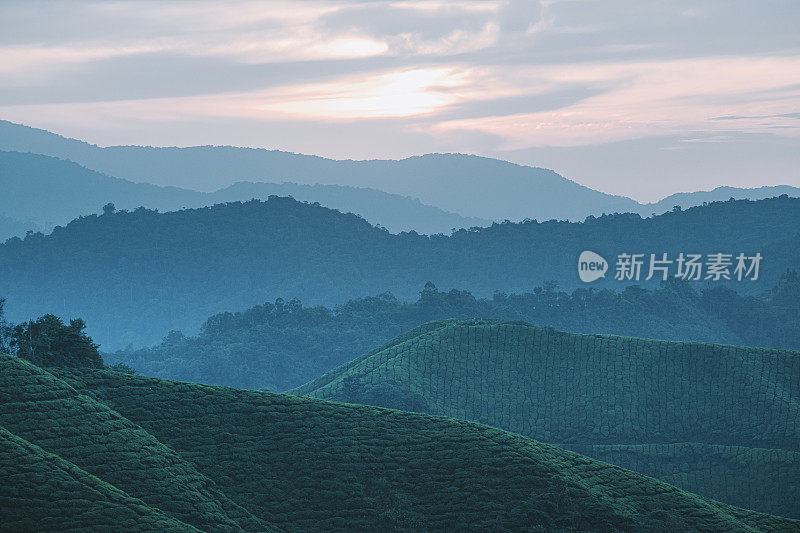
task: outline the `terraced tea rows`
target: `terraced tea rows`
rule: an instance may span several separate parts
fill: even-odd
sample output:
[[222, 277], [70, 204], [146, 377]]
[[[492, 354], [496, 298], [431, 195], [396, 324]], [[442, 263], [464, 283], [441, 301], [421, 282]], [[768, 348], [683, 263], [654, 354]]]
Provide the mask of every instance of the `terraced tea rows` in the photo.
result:
[[756, 349], [704, 344], [655, 341], [612, 336], [578, 335], [512, 322], [454, 320], [428, 324], [291, 392], [300, 395], [408, 409], [481, 422], [584, 453], [664, 480], [690, 491], [720, 500], [788, 516], [800, 517], [800, 386], [800, 354], [791, 351]]
[[262, 531], [271, 527], [288, 531], [349, 530], [421, 530], [442, 531], [491, 529], [576, 530], [787, 531], [800, 527], [800, 522], [728, 506], [698, 497], [652, 479], [499, 429], [459, 420], [275, 394], [164, 381], [103, 370], [42, 370], [14, 358], [0, 356], [0, 464], [4, 483], [0, 485], [0, 525], [12, 531], [29, 526], [46, 529], [56, 523], [85, 528], [129, 527], [143, 529], [226, 531]]

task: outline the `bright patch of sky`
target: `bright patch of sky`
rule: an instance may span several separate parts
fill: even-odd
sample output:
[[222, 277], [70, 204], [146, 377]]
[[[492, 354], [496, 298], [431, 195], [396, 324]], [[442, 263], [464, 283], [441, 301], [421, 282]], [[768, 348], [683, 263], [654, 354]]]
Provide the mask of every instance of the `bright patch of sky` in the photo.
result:
[[800, 186], [800, 2], [793, 0], [680, 0], [645, 2], [639, 0], [413, 1], [213, 1], [53, 2], [11, 0], [0, 5], [0, 117], [103, 145], [122, 144], [172, 145], [223, 144], [276, 148], [340, 158], [402, 157], [436, 150], [474, 153], [550, 168], [593, 188], [651, 201], [673, 192], [725, 185], [754, 186], [783, 183]]

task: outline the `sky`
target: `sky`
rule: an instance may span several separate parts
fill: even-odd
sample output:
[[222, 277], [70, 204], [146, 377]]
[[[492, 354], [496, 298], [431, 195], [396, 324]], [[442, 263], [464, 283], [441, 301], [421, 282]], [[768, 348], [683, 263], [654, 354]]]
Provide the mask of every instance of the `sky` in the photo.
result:
[[229, 145], [271, 148], [343, 159], [399, 158], [431, 152], [473, 153], [548, 168], [591, 188], [652, 202], [671, 193], [721, 186], [800, 185], [800, 2], [796, 0], [708, 0], [346, 1], [154, 1], [114, 2], [7, 0], [0, 3], [0, 118], [104, 145], [134, 144], [158, 146]]

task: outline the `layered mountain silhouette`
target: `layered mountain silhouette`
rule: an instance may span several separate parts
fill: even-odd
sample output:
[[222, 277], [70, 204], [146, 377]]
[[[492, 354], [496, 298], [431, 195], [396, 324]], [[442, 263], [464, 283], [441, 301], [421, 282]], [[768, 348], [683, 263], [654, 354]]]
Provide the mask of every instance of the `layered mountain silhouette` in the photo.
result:
[[[420, 200], [427, 208], [383, 201], [391, 209], [374, 209], [388, 221], [379, 221], [361, 206], [377, 197], [375, 192], [363, 193], [356, 212], [393, 230], [410, 228], [427, 233], [484, 224], [486, 220], [554, 219], [580, 221], [589, 215], [631, 212], [646, 216], [663, 213], [676, 207], [687, 208], [707, 202], [735, 199], [760, 199], [782, 195], [800, 197], [800, 188], [788, 186], [765, 187], [749, 189], [722, 187], [713, 190], [675, 194], [655, 203], [641, 204], [629, 198], [602, 193], [581, 185], [547, 169], [519, 165], [495, 159], [462, 154], [430, 154], [399, 160], [336, 160], [281, 151], [227, 146], [167, 147], [122, 146], [102, 147], [7, 121], [0, 121], [0, 150], [36, 153], [67, 159], [93, 170], [130, 181], [212, 192], [241, 181], [282, 183], [284, 189], [258, 190], [256, 198], [268, 194], [289, 194], [301, 200], [317, 201], [329, 207], [350, 210], [347, 202], [339, 205], [342, 190], [296, 188], [286, 182], [304, 185], [336, 185], [379, 190]], [[408, 220], [424, 213], [435, 221], [428, 225], [421, 222], [418, 230]], [[448, 213], [433, 212], [427, 206], [438, 207]], [[403, 215], [390, 219], [389, 215], [396, 210]], [[460, 221], [454, 214], [469, 219]]]
[[729, 503], [800, 518], [800, 438], [800, 352], [650, 340], [613, 336], [571, 334], [518, 322], [451, 320], [425, 324], [289, 393], [318, 398], [375, 405], [477, 421], [551, 443], [667, 481], [689, 491]]
[[131, 181], [187, 188], [210, 192], [239, 181], [293, 182], [303, 184], [320, 184], [375, 188], [390, 193], [418, 198], [422, 202], [463, 216], [494, 220], [549, 219], [553, 218], [582, 220], [588, 214], [633, 211], [638, 204], [631, 199], [605, 194], [580, 185], [546, 169], [522, 166], [494, 159], [457, 154], [433, 154], [401, 160], [341, 161], [280, 151], [222, 146], [204, 146], [185, 148], [161, 148], [134, 146], [101, 147], [6, 121], [0, 121], [0, 150], [38, 153], [70, 160], [91, 169]]
[[540, 530], [553, 531], [787, 531], [798, 527], [798, 521], [737, 508], [697, 496], [656, 480], [514, 434], [475, 423], [364, 406], [347, 405], [285, 395], [165, 381], [104, 370], [42, 369], [10, 356], [0, 355], [0, 505], [3, 529], [37, 531], [123, 529], [127, 531], [311, 531], [328, 530], [399, 531]]
[[207, 193], [175, 187], [164, 187], [112, 177], [83, 167], [73, 162], [38, 154], [0, 151], [0, 206], [0, 242], [14, 236], [24, 236], [28, 230], [49, 232], [57, 225], [64, 225], [78, 216], [100, 212], [102, 206], [112, 202], [118, 209], [132, 209], [141, 206], [162, 211], [174, 211], [184, 208], [201, 207], [229, 201], [248, 200], [253, 198], [266, 199], [271, 195], [291, 196], [300, 201], [318, 202], [327, 207], [357, 214], [374, 225], [380, 225], [392, 232], [411, 231], [428, 234], [449, 233], [455, 228], [490, 225], [490, 221], [474, 218], [465, 218], [422, 203], [415, 199], [371, 189], [330, 185], [310, 185], [239, 182], [218, 191]]

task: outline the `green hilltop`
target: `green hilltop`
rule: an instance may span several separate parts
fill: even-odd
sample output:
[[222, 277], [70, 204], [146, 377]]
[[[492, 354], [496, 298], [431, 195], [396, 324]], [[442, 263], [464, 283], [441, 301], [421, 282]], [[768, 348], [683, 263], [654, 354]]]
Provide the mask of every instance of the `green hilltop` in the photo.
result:
[[672, 483], [686, 490], [738, 506], [800, 518], [800, 352], [650, 340], [616, 336], [572, 334], [519, 322], [466, 320], [431, 322], [290, 392], [298, 395], [389, 407], [472, 420], [551, 443]]
[[645, 476], [495, 428], [461, 420], [270, 393], [167, 381], [100, 369], [41, 369], [16, 357], [0, 357], [0, 530], [35, 530], [312, 531], [326, 530], [437, 531], [470, 530], [591, 531], [791, 531], [800, 527], [799, 522], [707, 500]]

